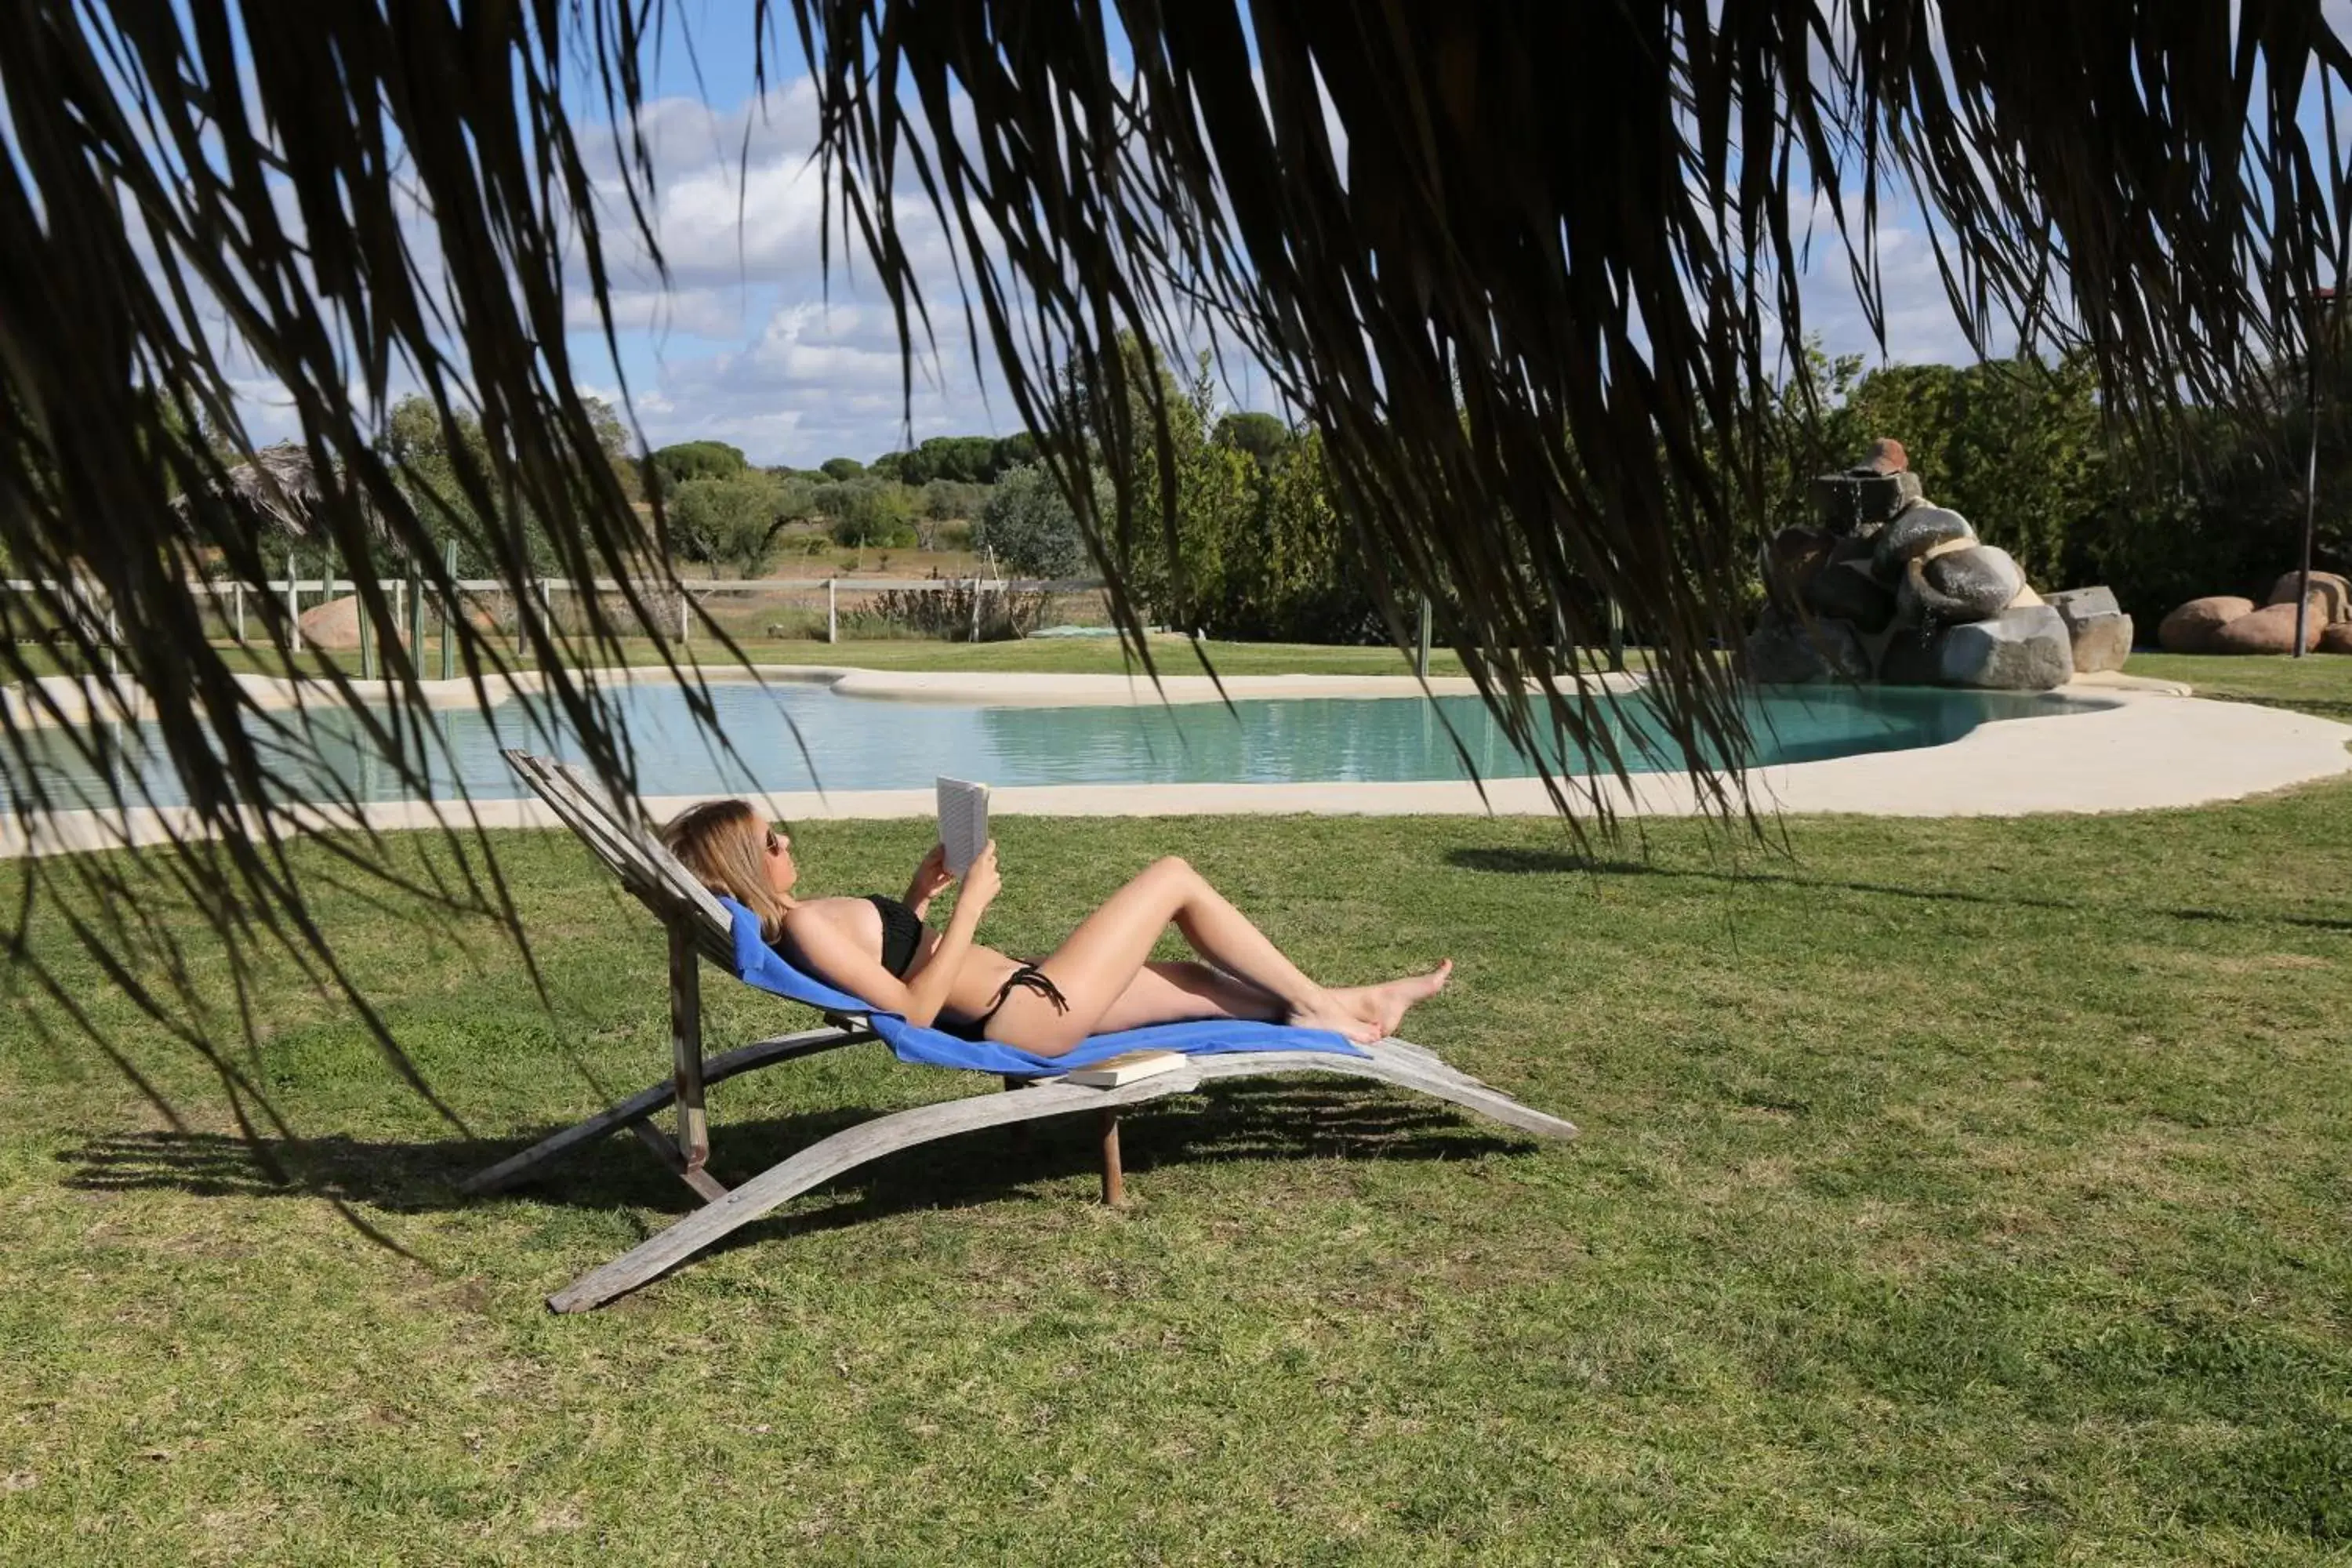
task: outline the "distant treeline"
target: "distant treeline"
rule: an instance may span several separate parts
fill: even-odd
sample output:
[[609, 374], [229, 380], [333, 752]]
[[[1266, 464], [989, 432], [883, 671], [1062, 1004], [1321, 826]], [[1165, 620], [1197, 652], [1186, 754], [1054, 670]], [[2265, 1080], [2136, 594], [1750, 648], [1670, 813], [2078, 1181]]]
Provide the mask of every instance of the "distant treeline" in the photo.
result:
[[[893, 481], [919, 489], [934, 481], [979, 485], [992, 485], [1013, 468], [1036, 461], [1038, 448], [1034, 436], [1025, 432], [1008, 437], [944, 437], [927, 439], [913, 450], [888, 452], [868, 463], [845, 456], [831, 457], [812, 469], [773, 465], [762, 470], [774, 479], [844, 482], [863, 478]], [[666, 484], [675, 485], [697, 479], [738, 477], [751, 467], [741, 449], [723, 442], [698, 439], [656, 449], [650, 458]]]

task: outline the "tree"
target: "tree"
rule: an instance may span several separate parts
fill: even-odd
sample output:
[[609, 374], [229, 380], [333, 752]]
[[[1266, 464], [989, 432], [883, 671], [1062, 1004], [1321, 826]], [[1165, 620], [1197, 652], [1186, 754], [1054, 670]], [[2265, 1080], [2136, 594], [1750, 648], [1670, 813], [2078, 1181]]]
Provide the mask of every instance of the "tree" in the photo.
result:
[[2067, 543], [2105, 503], [2107, 437], [2097, 407], [2091, 367], [2078, 357], [2047, 364], [2030, 357], [1967, 367], [1903, 366], [1874, 371], [1856, 384], [1849, 401], [1852, 426], [1863, 437], [1892, 436], [1903, 441], [1927, 495], [1969, 517], [1980, 538], [2012, 553], [2032, 582], [2053, 587], [2064, 584]]
[[617, 412], [601, 397], [585, 396], [582, 405], [595, 434], [596, 441], [624, 493], [633, 501], [641, 498], [643, 489], [641, 468], [633, 452], [630, 433]]
[[944, 479], [933, 479], [922, 487], [920, 503], [923, 515], [933, 521], [977, 518], [991, 492], [990, 486], [975, 483], [965, 483]]
[[695, 479], [732, 478], [743, 474], [749, 466], [742, 450], [726, 443], [710, 440], [698, 440], [670, 445], [656, 451], [650, 459], [665, 486], [675, 487]]
[[[520, 499], [508, 499], [489, 489], [486, 482], [498, 465], [481, 421], [463, 407], [445, 415], [427, 397], [413, 395], [395, 403], [376, 438], [374, 449], [399, 476], [400, 490], [425, 531], [420, 560], [440, 561], [444, 543], [456, 543], [459, 575], [479, 576], [494, 571], [503, 552], [526, 564], [533, 576], [550, 574], [561, 560], [561, 550], [537, 512]], [[383, 571], [404, 570], [410, 563], [403, 551], [387, 543], [373, 552], [371, 559]], [[604, 430], [599, 430], [600, 445], [593, 461], [621, 484], [621, 464], [613, 463]]]
[[901, 547], [913, 545], [917, 541], [913, 521], [916, 507], [913, 492], [893, 480], [854, 479], [838, 487], [835, 503], [833, 536], [836, 542], [849, 547]]
[[[1015, 577], [1073, 579], [1089, 573], [1090, 565], [1080, 524], [1049, 471], [1033, 463], [1014, 468], [997, 480], [974, 523], [972, 550], [992, 555], [1000, 568]], [[1110, 499], [1107, 484], [1097, 502], [1107, 507]]]
[[856, 459], [845, 457], [835, 457], [824, 460], [820, 466], [821, 471], [828, 477], [837, 481], [845, 481], [859, 478], [865, 471], [864, 465]]
[[730, 565], [744, 578], [761, 575], [772, 556], [775, 537], [788, 516], [788, 497], [785, 488], [763, 473], [748, 472], [730, 477], [698, 478], [682, 482], [668, 501], [668, 521], [673, 546], [683, 559]]
[[1220, 445], [1244, 451], [1262, 465], [1269, 464], [1292, 441], [1292, 431], [1271, 413], [1239, 411], [1224, 416], [1216, 425], [1215, 438]]

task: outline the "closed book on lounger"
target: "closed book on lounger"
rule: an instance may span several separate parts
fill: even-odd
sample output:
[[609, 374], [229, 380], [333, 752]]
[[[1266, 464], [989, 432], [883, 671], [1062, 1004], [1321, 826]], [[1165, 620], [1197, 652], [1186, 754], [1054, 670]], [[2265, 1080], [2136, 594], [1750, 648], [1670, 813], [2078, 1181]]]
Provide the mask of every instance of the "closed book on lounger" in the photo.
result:
[[1184, 1064], [1184, 1057], [1177, 1052], [1160, 1049], [1149, 1049], [1122, 1053], [1063, 1075], [1066, 1082], [1091, 1087], [1116, 1088], [1173, 1070]]

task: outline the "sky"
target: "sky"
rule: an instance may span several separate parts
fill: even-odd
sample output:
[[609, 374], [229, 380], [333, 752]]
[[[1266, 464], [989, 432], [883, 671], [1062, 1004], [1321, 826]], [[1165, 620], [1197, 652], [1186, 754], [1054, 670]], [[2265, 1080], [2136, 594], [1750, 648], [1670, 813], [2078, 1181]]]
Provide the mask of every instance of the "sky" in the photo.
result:
[[[830, 276], [820, 253], [822, 184], [809, 157], [814, 140], [814, 93], [793, 39], [772, 38], [765, 95], [755, 90], [750, 5], [738, 0], [691, 0], [681, 9], [691, 43], [674, 36], [658, 58], [646, 124], [656, 167], [655, 225], [669, 270], [666, 282], [625, 243], [613, 260], [619, 363], [607, 354], [584, 282], [576, 291], [572, 345], [582, 387], [619, 405], [623, 388], [649, 446], [705, 437], [737, 445], [755, 462], [808, 467], [836, 455], [867, 459], [932, 435], [1013, 433], [1018, 416], [989, 373], [972, 363], [944, 238], [926, 212], [908, 234], [932, 304], [940, 353], [918, 364], [910, 407], [902, 396], [902, 363], [896, 330], [855, 248], [836, 231]], [[1886, 310], [1886, 342], [1874, 342], [1853, 294], [1843, 245], [1821, 205], [1804, 286], [1805, 331], [1832, 354], [1862, 354], [1866, 363], [1966, 362], [1970, 350], [1948, 302], [1923, 222], [1899, 201], [1884, 209], [1877, 235]], [[258, 441], [291, 433], [290, 422], [257, 382], [247, 409]], [[1235, 406], [1272, 407], [1264, 376], [1237, 364], [1227, 395]]]
[[[647, 118], [658, 169], [656, 229], [671, 272], [666, 290], [642, 267], [616, 293], [621, 363], [635, 414], [650, 445], [709, 437], [739, 446], [756, 462], [811, 466], [837, 454], [869, 460], [912, 439], [945, 434], [1013, 434], [1019, 416], [992, 378], [972, 363], [943, 238], [925, 223], [914, 239], [933, 306], [940, 354], [918, 366], [911, 410], [902, 402], [900, 353], [891, 316], [837, 232], [831, 278], [820, 260], [821, 185], [808, 157], [814, 140], [814, 92], [792, 38], [773, 37], [765, 98], [756, 95], [749, 5], [716, 0], [687, 10], [692, 50], [672, 39], [654, 72], [656, 100]], [[1806, 331], [1832, 353], [1862, 353], [1868, 363], [1963, 362], [1970, 356], [1915, 211], [1896, 206], [1879, 226], [1887, 317], [1885, 352], [1872, 340], [1825, 207], [1805, 286]], [[1264, 375], [1237, 363], [1226, 395], [1235, 406], [1275, 407]], [[600, 335], [583, 331], [573, 342], [580, 364], [607, 363]], [[617, 403], [621, 378], [583, 377], [583, 385]]]

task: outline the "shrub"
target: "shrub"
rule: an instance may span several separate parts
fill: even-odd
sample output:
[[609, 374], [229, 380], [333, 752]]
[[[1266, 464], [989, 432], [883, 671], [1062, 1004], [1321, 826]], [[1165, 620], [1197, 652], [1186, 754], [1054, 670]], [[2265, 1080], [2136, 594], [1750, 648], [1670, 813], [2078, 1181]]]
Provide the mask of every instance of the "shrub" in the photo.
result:
[[970, 583], [958, 583], [939, 590], [893, 590], [877, 595], [866, 608], [849, 618], [861, 635], [910, 635], [937, 637], [950, 641], [992, 641], [1028, 637], [1039, 625], [1051, 595], [1042, 591], [979, 590], [978, 635], [974, 637], [974, 588]]
[[[1013, 469], [993, 488], [972, 531], [971, 542], [973, 550], [992, 552], [1000, 567], [1015, 576], [1066, 579], [1088, 571], [1089, 561], [1076, 519], [1050, 474], [1040, 465], [1029, 464]], [[1098, 500], [1098, 507], [1107, 511], [1109, 501], [1107, 489]]]

